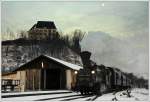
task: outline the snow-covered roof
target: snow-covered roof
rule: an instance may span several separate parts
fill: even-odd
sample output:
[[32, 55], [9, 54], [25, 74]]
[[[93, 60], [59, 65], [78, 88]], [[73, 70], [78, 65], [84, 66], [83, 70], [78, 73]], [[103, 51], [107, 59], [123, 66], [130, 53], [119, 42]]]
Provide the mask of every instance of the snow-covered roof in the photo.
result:
[[78, 65], [67, 62], [56, 58], [50, 56], [44, 55], [45, 56], [51, 59], [64, 65], [72, 69], [77, 70], [82, 69], [84, 68]]
[[49, 58], [47, 59], [52, 60], [62, 65], [67, 67], [68, 68], [75, 70], [79, 70], [84, 68], [78, 65], [74, 64], [61, 60], [57, 58], [52, 57], [47, 55], [42, 55], [38, 57], [31, 60], [26, 63], [25, 63], [22, 65], [21, 65], [16, 69], [14, 71], [25, 69], [22, 67], [32, 62], [33, 61], [42, 57]]

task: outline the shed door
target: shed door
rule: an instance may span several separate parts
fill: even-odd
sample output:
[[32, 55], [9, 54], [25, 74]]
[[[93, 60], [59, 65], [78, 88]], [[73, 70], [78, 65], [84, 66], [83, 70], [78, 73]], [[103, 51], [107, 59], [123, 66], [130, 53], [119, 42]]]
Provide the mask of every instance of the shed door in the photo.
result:
[[41, 83], [42, 81], [41, 86], [42, 84], [42, 89], [60, 89], [61, 87], [61, 80], [60, 76], [61, 74], [61, 70], [56, 68], [57, 69], [43, 69], [42, 72]]
[[60, 69], [48, 69], [50, 70], [46, 70], [46, 89], [60, 89], [60, 85], [61, 87], [60, 82]]

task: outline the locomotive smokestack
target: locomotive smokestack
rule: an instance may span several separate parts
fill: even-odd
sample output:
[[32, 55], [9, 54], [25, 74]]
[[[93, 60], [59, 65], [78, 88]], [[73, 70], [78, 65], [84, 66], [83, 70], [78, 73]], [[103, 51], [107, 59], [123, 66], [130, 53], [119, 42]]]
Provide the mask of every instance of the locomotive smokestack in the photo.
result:
[[82, 60], [83, 66], [84, 68], [88, 68], [91, 67], [91, 63], [90, 59], [91, 55], [91, 52], [85, 51], [81, 52], [80, 55]]

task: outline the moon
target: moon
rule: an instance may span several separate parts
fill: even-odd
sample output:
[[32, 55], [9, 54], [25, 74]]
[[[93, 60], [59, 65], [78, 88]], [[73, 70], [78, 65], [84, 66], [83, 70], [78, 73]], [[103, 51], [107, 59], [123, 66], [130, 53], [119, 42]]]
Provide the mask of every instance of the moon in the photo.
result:
[[102, 2], [101, 6], [105, 6], [104, 2], [103, 4]]

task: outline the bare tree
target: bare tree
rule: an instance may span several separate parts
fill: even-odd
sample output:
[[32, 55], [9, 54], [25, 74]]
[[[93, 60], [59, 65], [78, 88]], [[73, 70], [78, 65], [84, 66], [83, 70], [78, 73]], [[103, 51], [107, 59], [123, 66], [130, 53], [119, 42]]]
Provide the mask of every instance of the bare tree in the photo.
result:
[[19, 34], [19, 38], [22, 38], [27, 39], [28, 37], [28, 32], [26, 31], [21, 30]]
[[11, 30], [9, 29], [11, 28], [7, 28], [6, 33], [7, 40], [11, 40], [15, 39], [15, 35], [13, 31]]
[[74, 51], [78, 53], [82, 52], [81, 51], [81, 48], [80, 43], [82, 40], [85, 34], [85, 32], [81, 32], [83, 31], [77, 29], [77, 31], [76, 29], [73, 33], [72, 44], [72, 46], [71, 46]]

